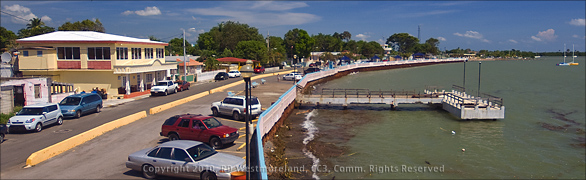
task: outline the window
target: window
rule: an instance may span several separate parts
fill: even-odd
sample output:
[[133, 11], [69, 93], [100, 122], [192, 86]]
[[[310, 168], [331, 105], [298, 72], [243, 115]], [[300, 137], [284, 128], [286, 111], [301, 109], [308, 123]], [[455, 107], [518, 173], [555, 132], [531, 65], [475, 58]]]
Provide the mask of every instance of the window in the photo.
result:
[[[181, 161], [185, 161], [186, 158], [190, 158], [189, 157], [185, 151], [181, 149], [175, 148], [174, 149], [173, 156], [173, 160]], [[187, 162], [191, 162], [191, 160], [190, 160]]]
[[146, 74], [146, 81], [148, 82], [152, 82], [153, 78], [153, 74]]
[[177, 125], [180, 127], [187, 127], [185, 128], [189, 127], [189, 119], [182, 119], [180, 123]]
[[153, 59], [153, 48], [145, 48], [145, 59]]
[[34, 90], [35, 98], [41, 98], [40, 85], [41, 84], [35, 84], [34, 86]]
[[160, 158], [167, 159], [171, 159], [171, 153], [173, 149], [174, 148], [166, 147], [162, 147], [157, 154], [157, 157]]
[[37, 57], [42, 57], [43, 53], [42, 51], [37, 51]]
[[58, 59], [80, 59], [80, 48], [78, 47], [58, 47], [57, 50]]
[[171, 117], [165, 121], [163, 125], [174, 125], [175, 123], [179, 117], [180, 116], [175, 116]]
[[23, 51], [23, 53], [22, 53], [24, 57], [28, 57], [29, 56], [28, 51]]
[[116, 55], [118, 60], [121, 60], [128, 59], [128, 48], [124, 47], [117, 47], [116, 50]]
[[49, 111], [50, 112], [54, 111], [58, 109], [57, 105], [52, 105], [48, 107]]
[[150, 157], [156, 157], [157, 152], [161, 149], [159, 148], [155, 148], [157, 149], [153, 149], [148, 155]]
[[87, 56], [88, 54], [88, 59], [96, 59], [100, 60], [105, 59], [111, 59], [110, 54], [110, 48], [108, 47], [88, 47], [88, 51]]
[[156, 48], [157, 54], [157, 58], [164, 58], [164, 49], [162, 48]]
[[141, 49], [139, 48], [131, 48], [132, 54], [132, 59], [141, 59]]

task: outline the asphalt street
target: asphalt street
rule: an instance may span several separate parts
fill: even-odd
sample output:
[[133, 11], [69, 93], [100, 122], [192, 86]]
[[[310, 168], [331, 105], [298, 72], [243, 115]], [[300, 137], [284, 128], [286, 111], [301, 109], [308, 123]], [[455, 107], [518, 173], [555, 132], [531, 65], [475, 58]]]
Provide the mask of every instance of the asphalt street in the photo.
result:
[[[225, 91], [212, 94], [147, 117], [109, 132], [31, 168], [23, 168], [26, 159], [31, 153], [58, 142], [79, 133], [105, 123], [136, 112], [148, 110], [149, 108], [205, 91], [233, 82], [242, 81], [242, 78], [231, 78], [229, 80], [192, 86], [189, 90], [168, 96], [152, 97], [133, 101], [111, 108], [104, 108], [102, 112], [86, 115], [79, 119], [65, 120], [64, 125], [49, 127], [39, 133], [8, 134], [6, 143], [1, 145], [2, 163], [0, 177], [11, 179], [62, 179], [67, 178], [82, 179], [142, 179], [140, 173], [126, 168], [125, 163], [129, 154], [142, 149], [152, 147], [167, 141], [166, 137], [159, 136], [162, 123], [170, 116], [187, 113], [196, 114], [211, 115], [210, 103], [221, 100], [227, 95], [227, 91], [232, 91], [237, 94], [244, 95], [244, 87], [243, 83]], [[252, 90], [252, 94], [260, 99], [263, 109], [267, 108], [292, 86], [292, 81], [277, 81], [275, 76], [265, 78], [266, 83]], [[244, 143], [244, 137], [241, 137], [233, 144], [223, 148], [218, 151], [235, 155], [241, 157], [245, 157], [245, 148], [241, 148]], [[240, 129], [240, 134], [244, 135], [244, 122], [231, 120], [230, 117], [220, 117], [219, 119], [223, 124]]]

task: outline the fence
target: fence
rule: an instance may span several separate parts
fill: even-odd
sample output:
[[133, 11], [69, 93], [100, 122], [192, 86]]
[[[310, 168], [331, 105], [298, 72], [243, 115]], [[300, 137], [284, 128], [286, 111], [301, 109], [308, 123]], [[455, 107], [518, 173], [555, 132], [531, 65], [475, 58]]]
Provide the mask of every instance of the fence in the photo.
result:
[[467, 60], [463, 58], [452, 58], [448, 59], [439, 59], [419, 60], [397, 61], [375, 62], [359, 63], [341, 66], [334, 68], [307, 74], [295, 85], [291, 87], [288, 91], [281, 95], [277, 101], [261, 114], [258, 118], [256, 131], [257, 149], [257, 154], [259, 165], [261, 179], [269, 179], [266, 170], [265, 159], [263, 150], [262, 139], [273, 127], [281, 117], [286, 108], [294, 101], [297, 95], [296, 90], [297, 86], [304, 87], [308, 84], [306, 83], [313, 81], [334, 75], [340, 72], [363, 68], [387, 66], [402, 65], [425, 63], [431, 63], [454, 62]]

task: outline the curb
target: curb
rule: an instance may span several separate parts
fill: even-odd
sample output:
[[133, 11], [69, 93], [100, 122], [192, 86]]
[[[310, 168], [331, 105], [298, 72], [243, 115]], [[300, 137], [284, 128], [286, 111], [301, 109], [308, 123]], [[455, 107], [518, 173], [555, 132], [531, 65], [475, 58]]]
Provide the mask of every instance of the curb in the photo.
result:
[[89, 130], [55, 144], [43, 149], [33, 153], [27, 158], [26, 162], [26, 166], [29, 167], [36, 165], [44, 161], [62, 153], [84, 143], [101, 135], [107, 132], [117, 128], [128, 124], [147, 116], [146, 111], [142, 111], [137, 113], [112, 121]]

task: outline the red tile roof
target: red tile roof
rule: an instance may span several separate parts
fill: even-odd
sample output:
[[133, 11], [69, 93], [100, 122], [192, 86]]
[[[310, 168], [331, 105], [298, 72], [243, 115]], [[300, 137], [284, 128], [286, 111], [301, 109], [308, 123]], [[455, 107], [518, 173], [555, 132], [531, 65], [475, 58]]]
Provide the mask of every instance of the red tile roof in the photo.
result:
[[[196, 61], [190, 58], [188, 63], [187, 64], [188, 66], [192, 66], [203, 65], [203, 63], [198, 61]], [[177, 65], [182, 67], [184, 63], [182, 61], [181, 59], [177, 58], [176, 61], [178, 62], [182, 62], [182, 63], [180, 63]]]

